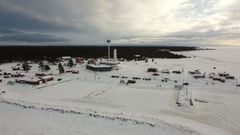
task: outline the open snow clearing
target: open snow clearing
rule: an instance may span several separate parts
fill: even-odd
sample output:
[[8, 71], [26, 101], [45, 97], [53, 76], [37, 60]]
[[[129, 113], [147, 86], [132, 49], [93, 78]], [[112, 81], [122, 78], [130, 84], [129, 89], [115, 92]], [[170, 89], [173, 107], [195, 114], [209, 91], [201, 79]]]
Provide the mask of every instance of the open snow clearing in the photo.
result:
[[[58, 135], [67, 134], [131, 134], [151, 134], [189, 135], [236, 135], [240, 134], [240, 108], [238, 108], [240, 101], [240, 89], [238, 82], [240, 78], [240, 63], [240, 55], [235, 53], [237, 48], [217, 48], [217, 50], [213, 50], [186, 52], [182, 52], [184, 55], [195, 56], [190, 58], [182, 59], [155, 59], [149, 62], [143, 61], [123, 61], [118, 64], [118, 70], [103, 72], [96, 72], [86, 69], [86, 64], [77, 65], [71, 68], [64, 65], [66, 73], [60, 75], [56, 65], [50, 64], [51, 70], [46, 72], [52, 75], [39, 80], [35, 75], [39, 70], [38, 63], [31, 63], [32, 68], [28, 72], [22, 71], [18, 71], [25, 74], [25, 78], [21, 78], [7, 77], [9, 73], [14, 75], [16, 71], [12, 71], [11, 67], [20, 64], [18, 62], [8, 63], [0, 65], [2, 83], [0, 83], [0, 132], [4, 134], [18, 134], [22, 135], [39, 134], [54, 134]], [[218, 54], [225, 51], [232, 52], [225, 55], [232, 55], [235, 57], [228, 56], [224, 57]], [[223, 61], [230, 61], [227, 64]]]

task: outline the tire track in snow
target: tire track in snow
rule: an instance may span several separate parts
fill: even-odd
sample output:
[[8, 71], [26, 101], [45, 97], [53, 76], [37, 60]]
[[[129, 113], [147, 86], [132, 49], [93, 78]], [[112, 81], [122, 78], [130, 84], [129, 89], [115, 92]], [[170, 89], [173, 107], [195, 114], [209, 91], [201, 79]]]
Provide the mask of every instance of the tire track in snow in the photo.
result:
[[98, 89], [100, 90], [94, 91], [83, 97], [86, 98], [90, 98], [98, 96], [105, 94], [108, 90], [110, 90], [115, 86], [111, 85], [108, 85], [104, 86], [105, 87]]

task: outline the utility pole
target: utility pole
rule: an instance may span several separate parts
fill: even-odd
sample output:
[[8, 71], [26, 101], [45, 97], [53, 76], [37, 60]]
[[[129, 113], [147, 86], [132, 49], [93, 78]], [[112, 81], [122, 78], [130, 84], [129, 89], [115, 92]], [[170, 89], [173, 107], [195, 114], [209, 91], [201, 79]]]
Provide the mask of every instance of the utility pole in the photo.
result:
[[236, 77], [236, 91], [238, 86], [238, 81]]
[[95, 80], [97, 80], [97, 73], [95, 71], [94, 74]]

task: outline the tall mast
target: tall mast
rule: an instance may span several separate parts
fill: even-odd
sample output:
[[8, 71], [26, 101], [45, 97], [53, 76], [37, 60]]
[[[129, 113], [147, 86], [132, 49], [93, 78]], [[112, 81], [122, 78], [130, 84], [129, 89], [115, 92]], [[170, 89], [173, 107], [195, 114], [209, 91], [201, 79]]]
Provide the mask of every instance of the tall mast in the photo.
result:
[[110, 46], [111, 40], [107, 40], [108, 50], [108, 60], [107, 60], [109, 63], [110, 59]]

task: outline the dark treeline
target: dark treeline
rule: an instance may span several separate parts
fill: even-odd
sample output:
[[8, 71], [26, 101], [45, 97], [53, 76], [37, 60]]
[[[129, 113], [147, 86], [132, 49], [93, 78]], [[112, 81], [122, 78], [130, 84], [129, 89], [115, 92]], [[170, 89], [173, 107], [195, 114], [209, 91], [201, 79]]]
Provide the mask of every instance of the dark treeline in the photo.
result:
[[[79, 57], [90, 58], [107, 57], [107, 47], [105, 46], [1, 46], [0, 49], [0, 62], [22, 61], [27, 60], [36, 60], [36, 61], [44, 59], [54, 59], [63, 56], [70, 56]], [[118, 58], [123, 58], [128, 60], [133, 59], [136, 55], [140, 55], [141, 57], [158, 58], [185, 58], [185, 56], [179, 55], [170, 52], [173, 51], [190, 51], [198, 49], [195, 47], [176, 47], [170, 46], [172, 47], [166, 46], [111, 46], [111, 57], [113, 54], [113, 49], [117, 49], [118, 54]]]

